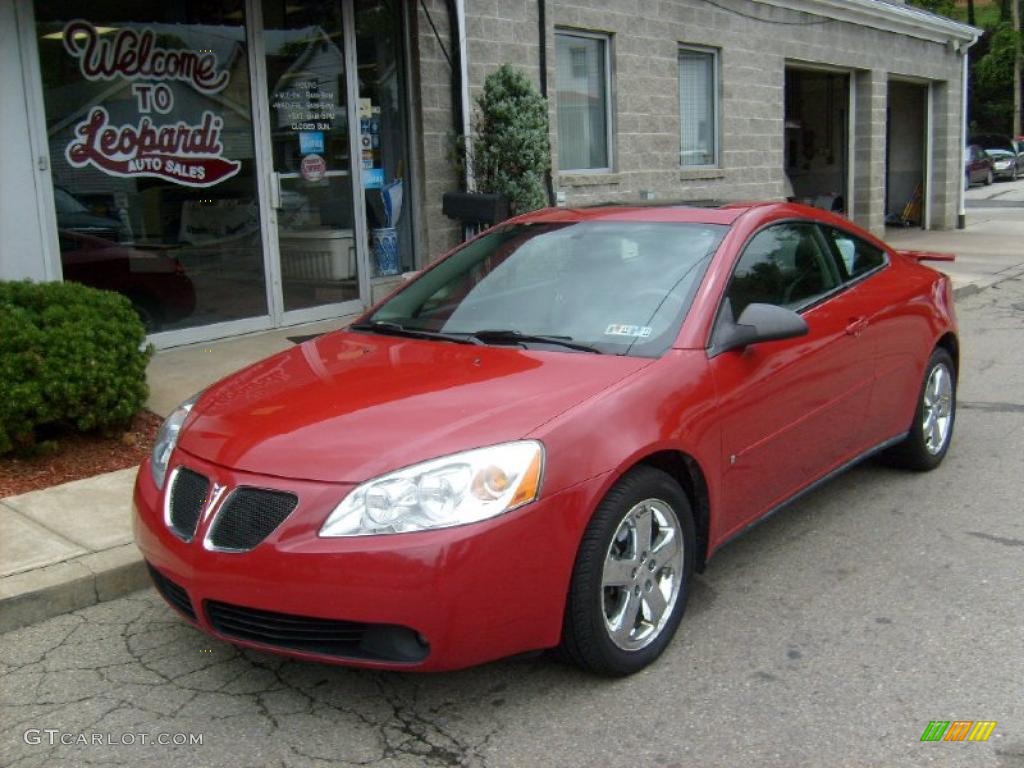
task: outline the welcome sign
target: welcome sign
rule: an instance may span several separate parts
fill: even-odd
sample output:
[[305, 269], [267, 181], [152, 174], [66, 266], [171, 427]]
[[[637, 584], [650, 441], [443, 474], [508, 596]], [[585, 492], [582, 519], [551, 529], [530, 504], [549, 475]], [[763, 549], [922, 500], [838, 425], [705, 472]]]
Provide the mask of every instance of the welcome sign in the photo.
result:
[[206, 109], [199, 122], [160, 122], [150, 114], [167, 115], [174, 107], [174, 96], [167, 81], [182, 81], [201, 94], [210, 96], [224, 89], [230, 80], [229, 72], [219, 69], [217, 55], [211, 51], [165, 48], [158, 44], [156, 33], [150, 29], [121, 29], [111, 36], [102, 36], [92, 23], [76, 19], [64, 26], [62, 34], [64, 48], [78, 63], [82, 76], [89, 81], [124, 79], [148, 81], [133, 83], [132, 90], [141, 118], [134, 124], [112, 125], [106, 108], [96, 105], [74, 129], [75, 139], [66, 147], [65, 154], [70, 166], [78, 168], [92, 166], [109, 175], [125, 177], [153, 177], [192, 187], [210, 187], [237, 174], [242, 163], [224, 158], [221, 137], [223, 118]]

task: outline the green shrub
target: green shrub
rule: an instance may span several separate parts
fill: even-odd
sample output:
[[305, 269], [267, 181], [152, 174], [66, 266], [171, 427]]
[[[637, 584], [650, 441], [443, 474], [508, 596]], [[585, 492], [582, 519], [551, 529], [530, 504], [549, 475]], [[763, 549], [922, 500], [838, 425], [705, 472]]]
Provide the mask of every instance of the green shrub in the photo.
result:
[[478, 191], [505, 194], [515, 215], [548, 205], [544, 178], [550, 166], [548, 104], [524, 73], [504, 64], [485, 78], [482, 92], [477, 101], [476, 135], [473, 141], [472, 164]]
[[33, 448], [39, 428], [68, 427], [82, 431], [110, 431], [127, 427], [149, 394], [144, 373], [153, 348], [145, 345], [145, 331], [129, 301], [119, 294], [72, 283], [0, 282], [0, 454]]

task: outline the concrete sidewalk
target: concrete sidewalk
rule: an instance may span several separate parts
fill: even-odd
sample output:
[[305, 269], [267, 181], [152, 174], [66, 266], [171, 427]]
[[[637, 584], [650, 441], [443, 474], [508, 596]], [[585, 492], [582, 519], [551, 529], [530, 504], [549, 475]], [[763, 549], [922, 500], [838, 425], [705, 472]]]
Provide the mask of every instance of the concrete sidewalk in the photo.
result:
[[[148, 575], [131, 538], [131, 498], [135, 469], [127, 469], [0, 500], [0, 633], [148, 586]], [[1019, 197], [1024, 206], [1024, 181], [970, 191], [972, 207], [965, 230], [936, 232], [907, 229], [889, 229], [885, 239], [897, 248], [955, 252], [957, 262], [936, 265], [952, 276], [956, 294], [961, 297], [1024, 272], [1024, 207], [983, 206], [999, 198], [1008, 203]], [[151, 389], [149, 408], [164, 416], [185, 398], [232, 371], [292, 345], [291, 338], [334, 330], [349, 319], [341, 319], [164, 351], [154, 356], [148, 371]]]

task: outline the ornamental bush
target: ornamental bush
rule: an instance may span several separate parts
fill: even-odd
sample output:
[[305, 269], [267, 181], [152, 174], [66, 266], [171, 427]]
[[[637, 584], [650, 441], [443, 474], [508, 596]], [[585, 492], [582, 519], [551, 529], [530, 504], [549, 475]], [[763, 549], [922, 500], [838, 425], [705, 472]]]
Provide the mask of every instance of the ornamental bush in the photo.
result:
[[547, 102], [523, 73], [505, 64], [485, 78], [482, 94], [477, 99], [476, 135], [472, 143], [472, 165], [478, 192], [503, 193], [508, 199], [512, 212], [518, 215], [548, 205], [545, 189], [545, 176], [550, 166], [549, 127]]
[[72, 283], [0, 282], [0, 454], [33, 448], [40, 431], [58, 428], [111, 431], [127, 427], [149, 394], [144, 373], [153, 348], [145, 345], [145, 331], [129, 300], [119, 294]]

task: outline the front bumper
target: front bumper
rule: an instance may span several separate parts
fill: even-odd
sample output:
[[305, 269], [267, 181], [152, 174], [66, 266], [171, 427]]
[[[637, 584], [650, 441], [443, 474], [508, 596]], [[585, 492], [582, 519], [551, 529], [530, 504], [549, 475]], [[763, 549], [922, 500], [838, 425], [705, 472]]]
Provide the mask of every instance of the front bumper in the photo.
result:
[[[243, 485], [292, 492], [300, 498], [297, 508], [265, 541], [246, 553], [209, 550], [202, 541], [213, 520], [204, 510], [192, 541], [184, 542], [164, 524], [164, 495], [152, 482], [148, 461], [141, 466], [135, 486], [133, 524], [136, 541], [149, 566], [188, 595], [198, 628], [234, 643], [308, 659], [380, 668], [442, 670], [469, 666], [522, 652], [551, 647], [559, 642], [566, 595], [580, 536], [604, 486], [601, 475], [497, 518], [470, 525], [434, 531], [349, 538], [320, 538], [317, 534], [328, 514], [353, 486], [293, 480], [234, 471], [196, 458], [178, 449], [170, 466], [184, 465], [228, 489]], [[258, 621], [264, 611], [291, 617], [358, 623], [375, 628], [398, 627], [424, 645], [420, 660], [408, 661], [413, 656], [361, 657], [289, 647], [217, 631], [210, 618], [222, 605], [252, 610]]]

